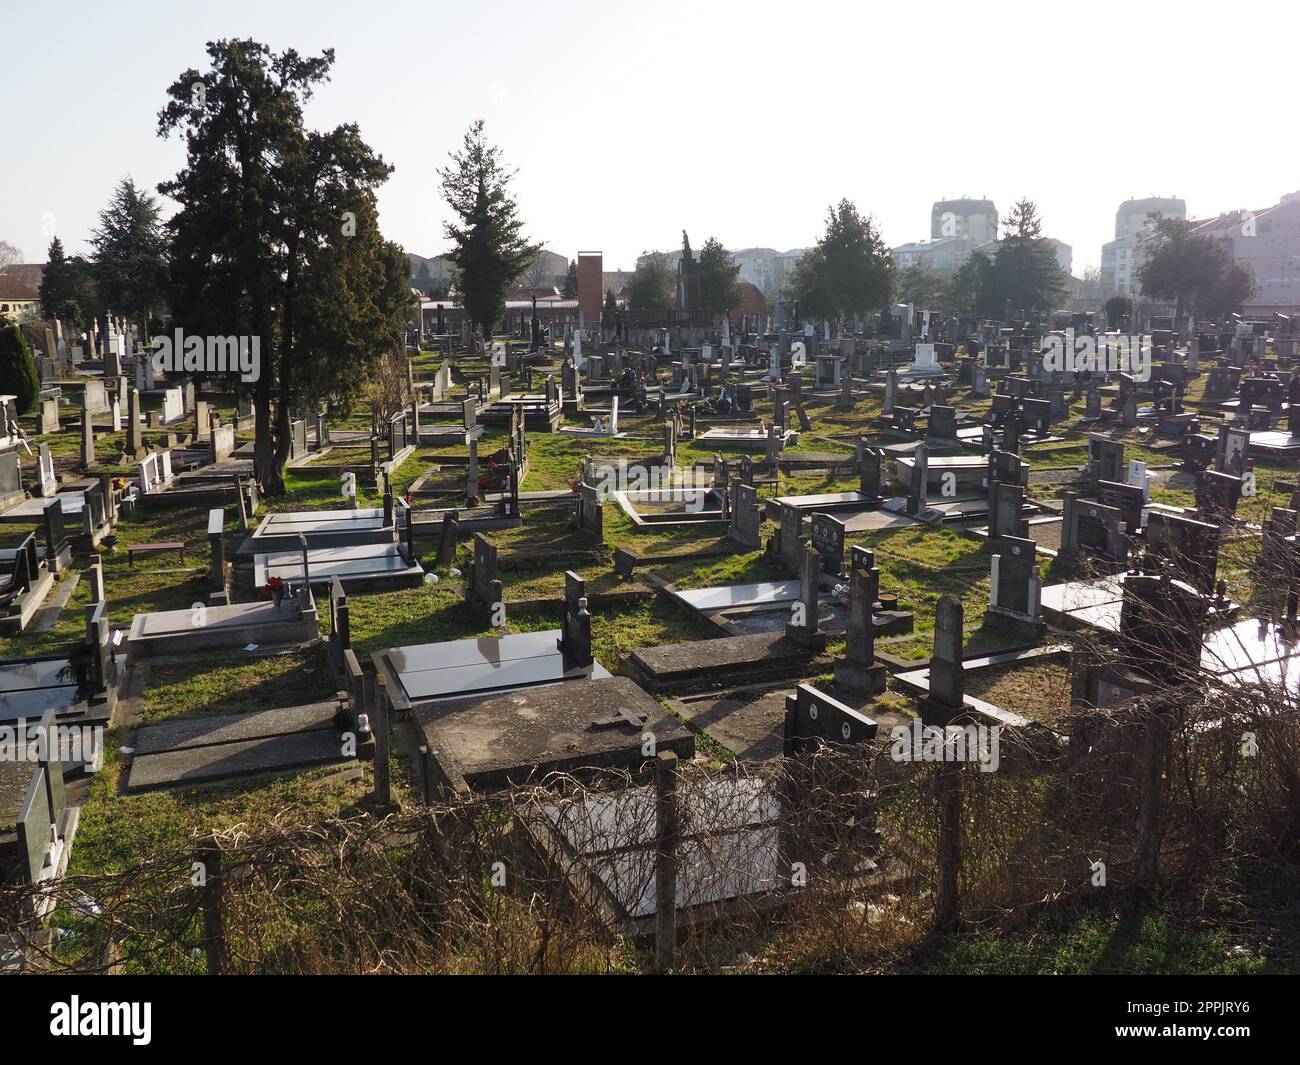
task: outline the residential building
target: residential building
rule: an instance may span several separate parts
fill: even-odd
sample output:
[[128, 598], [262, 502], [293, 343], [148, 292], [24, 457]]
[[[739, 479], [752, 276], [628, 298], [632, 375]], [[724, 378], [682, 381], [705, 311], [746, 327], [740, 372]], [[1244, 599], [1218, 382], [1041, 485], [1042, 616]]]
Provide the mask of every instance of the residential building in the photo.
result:
[[7, 273], [0, 273], [0, 314], [14, 321], [21, 323], [38, 317], [40, 313], [39, 293], [21, 280]]
[[1241, 210], [1224, 213], [1216, 218], [1197, 222], [1195, 232], [1216, 237], [1234, 259], [1249, 266], [1255, 277], [1255, 292], [1243, 307], [1247, 317], [1266, 317], [1276, 313], [1294, 315], [1300, 312], [1300, 191], [1284, 195], [1274, 206], [1256, 210]]
[[1102, 245], [1100, 279], [1103, 292], [1108, 296], [1119, 294], [1136, 300], [1140, 294], [1140, 272], [1145, 259], [1142, 249], [1142, 236], [1150, 227], [1155, 215], [1177, 218], [1186, 218], [1186, 203], [1181, 198], [1167, 197], [1150, 197], [1129, 200], [1121, 204], [1116, 214], [1115, 239]]
[[951, 238], [966, 239], [976, 245], [997, 239], [999, 216], [995, 205], [991, 200], [961, 198], [935, 202], [932, 206], [930, 240], [941, 240]]

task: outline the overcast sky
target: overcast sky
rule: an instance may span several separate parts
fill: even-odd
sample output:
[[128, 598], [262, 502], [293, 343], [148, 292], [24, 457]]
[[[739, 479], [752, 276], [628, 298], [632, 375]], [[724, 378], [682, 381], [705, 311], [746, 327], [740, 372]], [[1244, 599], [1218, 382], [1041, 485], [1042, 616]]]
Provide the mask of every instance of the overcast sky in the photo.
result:
[[317, 129], [355, 120], [367, 142], [397, 169], [379, 195], [382, 229], [410, 251], [432, 256], [445, 248], [435, 171], [476, 116], [519, 172], [514, 186], [530, 234], [561, 254], [603, 249], [606, 268], [630, 267], [642, 249], [677, 247], [684, 227], [696, 248], [711, 234], [732, 248], [760, 245], [784, 249], [814, 243], [829, 204], [845, 196], [876, 218], [889, 245], [928, 237], [931, 202], [961, 195], [991, 198], [1004, 215], [1021, 194], [1038, 201], [1047, 234], [1073, 245], [1075, 274], [1098, 262], [1120, 201], [1134, 196], [1181, 195], [1194, 216], [1269, 205], [1300, 186], [1296, 85], [1275, 49], [1293, 36], [1298, 19], [1292, 5], [1237, 2], [1228, 8], [1096, 2], [1055, 11], [1045, 4], [910, 3], [608, 0], [424, 2], [99, 0], [76, 3], [11, 5], [0, 28], [0, 73], [6, 98], [0, 232], [31, 261], [44, 261], [51, 230], [78, 252], [117, 180], [128, 174], [151, 188], [173, 175], [183, 159], [180, 142], [159, 140], [155, 123], [168, 85], [186, 67], [206, 68], [206, 40], [249, 35], [277, 49], [337, 50], [332, 79], [308, 106], [307, 121]]

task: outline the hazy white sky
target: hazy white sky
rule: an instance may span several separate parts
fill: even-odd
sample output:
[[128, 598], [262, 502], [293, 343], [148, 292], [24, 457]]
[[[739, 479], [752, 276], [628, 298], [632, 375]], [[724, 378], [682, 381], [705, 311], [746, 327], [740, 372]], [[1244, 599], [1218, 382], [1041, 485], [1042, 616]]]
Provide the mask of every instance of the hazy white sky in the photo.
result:
[[992, 198], [1003, 214], [1021, 194], [1037, 200], [1048, 233], [1074, 246], [1074, 273], [1098, 261], [1120, 201], [1133, 196], [1182, 195], [1193, 216], [1268, 205], [1300, 186], [1296, 77], [1275, 51], [1300, 21], [1292, 4], [1236, 2], [1230, 8], [1129, 2], [978, 4], [641, 0], [415, 2], [83, 0], [79, 2], [7, 4], [0, 30], [0, 78], [5, 106], [0, 235], [42, 262], [52, 229], [77, 252], [116, 182], [127, 173], [150, 188], [174, 174], [183, 157], [179, 142], [155, 136], [166, 87], [187, 66], [206, 68], [206, 40], [249, 35], [277, 49], [337, 50], [333, 75], [306, 113], [317, 129], [356, 120], [366, 140], [397, 169], [379, 195], [384, 234], [423, 255], [443, 251], [443, 212], [434, 172], [476, 116], [519, 171], [515, 190], [531, 235], [562, 255], [601, 248], [607, 269], [629, 267], [642, 249], [677, 247], [684, 227], [696, 248], [712, 234], [729, 246], [807, 246], [819, 236], [827, 204], [846, 196], [875, 216], [890, 245], [928, 237], [931, 201], [961, 195]]

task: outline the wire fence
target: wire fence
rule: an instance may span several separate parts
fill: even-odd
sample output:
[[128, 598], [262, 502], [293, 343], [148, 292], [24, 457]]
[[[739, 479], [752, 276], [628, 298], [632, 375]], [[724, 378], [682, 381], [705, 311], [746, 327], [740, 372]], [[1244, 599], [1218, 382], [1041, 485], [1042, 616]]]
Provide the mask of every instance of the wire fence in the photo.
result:
[[1068, 747], [1026, 730], [1001, 730], [996, 770], [960, 752], [955, 730], [923, 747], [901, 733], [861, 747], [826, 748], [766, 763], [716, 767], [661, 758], [654, 775], [603, 772], [393, 813], [309, 822], [290, 814], [252, 828], [233, 828], [152, 852], [124, 873], [80, 875], [0, 892], [0, 935], [32, 971], [295, 973], [718, 971], [741, 967], [857, 969], [881, 965], [925, 938], [940, 922], [944, 884], [953, 884], [958, 918], [968, 925], [1009, 927], [1049, 906], [1084, 905], [1158, 885], [1167, 890], [1192, 890], [1226, 862], [1291, 860], [1300, 836], [1300, 708], [1295, 691], [1261, 685], [1160, 692], [1115, 710], [1085, 710], [1067, 719]]

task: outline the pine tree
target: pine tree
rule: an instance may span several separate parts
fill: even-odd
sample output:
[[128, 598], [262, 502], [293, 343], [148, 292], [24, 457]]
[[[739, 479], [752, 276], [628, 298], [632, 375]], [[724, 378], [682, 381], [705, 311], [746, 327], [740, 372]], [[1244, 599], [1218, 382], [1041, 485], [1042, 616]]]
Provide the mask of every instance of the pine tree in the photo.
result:
[[108, 205], [100, 212], [98, 228], [91, 235], [95, 276], [103, 302], [113, 311], [145, 322], [162, 308], [166, 278], [167, 238], [161, 220], [161, 211], [157, 198], [137, 188], [128, 176], [119, 182]]
[[454, 246], [448, 256], [458, 268], [462, 303], [471, 322], [480, 328], [484, 341], [490, 340], [492, 328], [504, 318], [506, 294], [543, 247], [523, 237], [524, 224], [507, 189], [515, 173], [504, 167], [501, 149], [486, 142], [483, 120], [476, 120], [464, 136], [461, 150], [450, 153], [451, 165], [438, 171], [443, 194], [455, 217], [445, 225], [445, 234]]
[[41, 311], [44, 318], [67, 321], [75, 328], [81, 328], [102, 309], [102, 301], [99, 296], [90, 265], [80, 257], [67, 257], [61, 241], [56, 236], [50, 244], [47, 254], [47, 264], [43, 272], [40, 289]]

